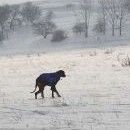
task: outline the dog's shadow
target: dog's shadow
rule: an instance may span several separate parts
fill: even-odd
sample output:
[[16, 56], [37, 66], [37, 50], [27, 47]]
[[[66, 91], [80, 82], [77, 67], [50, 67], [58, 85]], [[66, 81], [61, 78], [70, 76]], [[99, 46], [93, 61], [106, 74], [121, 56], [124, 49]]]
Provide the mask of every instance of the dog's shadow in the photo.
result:
[[[55, 98], [47, 97], [45, 98], [38, 98], [37, 100], [35, 99], [28, 99], [35, 102], [36, 104], [37, 102], [37, 106], [42, 107], [67, 107], [70, 105], [66, 103], [64, 99], [65, 98], [60, 97], [62, 98], [57, 97]], [[38, 106], [38, 104], [39, 104], [39, 105]]]

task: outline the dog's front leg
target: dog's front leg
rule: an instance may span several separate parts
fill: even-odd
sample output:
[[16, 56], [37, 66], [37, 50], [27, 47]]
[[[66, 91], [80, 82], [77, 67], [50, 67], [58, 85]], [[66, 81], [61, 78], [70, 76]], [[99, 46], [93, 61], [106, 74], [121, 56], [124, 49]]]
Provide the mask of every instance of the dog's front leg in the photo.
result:
[[61, 97], [58, 91], [56, 89], [55, 91], [58, 97]]
[[55, 86], [54, 86], [53, 91], [58, 95], [56, 96], [61, 97]]

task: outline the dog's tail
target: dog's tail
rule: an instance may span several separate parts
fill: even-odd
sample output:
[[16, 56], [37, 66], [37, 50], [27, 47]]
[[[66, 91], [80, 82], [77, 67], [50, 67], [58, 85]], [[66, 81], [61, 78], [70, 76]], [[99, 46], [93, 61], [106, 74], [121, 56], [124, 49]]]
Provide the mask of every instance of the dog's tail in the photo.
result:
[[36, 83], [34, 91], [33, 91], [29, 93], [34, 93], [36, 91], [37, 85]]

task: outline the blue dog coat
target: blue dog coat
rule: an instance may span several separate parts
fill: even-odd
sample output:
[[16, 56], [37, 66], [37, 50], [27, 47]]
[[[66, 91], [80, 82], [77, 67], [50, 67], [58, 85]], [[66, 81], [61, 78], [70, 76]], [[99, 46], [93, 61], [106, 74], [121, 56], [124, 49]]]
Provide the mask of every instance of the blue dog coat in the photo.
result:
[[59, 80], [60, 80], [60, 76], [56, 73], [44, 73], [40, 75], [39, 78], [47, 84], [45, 85], [51, 86], [56, 85]]

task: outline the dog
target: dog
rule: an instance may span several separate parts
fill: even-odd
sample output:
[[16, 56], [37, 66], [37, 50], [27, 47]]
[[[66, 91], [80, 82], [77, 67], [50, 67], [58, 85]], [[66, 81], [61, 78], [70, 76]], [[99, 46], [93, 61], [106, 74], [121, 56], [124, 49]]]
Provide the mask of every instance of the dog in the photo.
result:
[[[35, 92], [35, 99], [37, 99], [37, 96], [40, 92], [43, 99], [44, 97], [44, 87], [46, 86], [50, 86], [52, 91], [52, 98], [54, 98], [54, 91], [56, 93], [58, 97], [61, 97], [59, 93], [56, 88], [56, 84], [57, 84], [61, 77], [66, 77], [66, 75], [64, 71], [63, 70], [59, 70], [59, 71], [52, 73], [44, 73], [39, 76], [36, 80], [35, 88], [33, 92], [29, 92], [32, 93], [34, 93]], [[37, 87], [40, 89], [36, 92], [34, 91], [36, 91]]]

